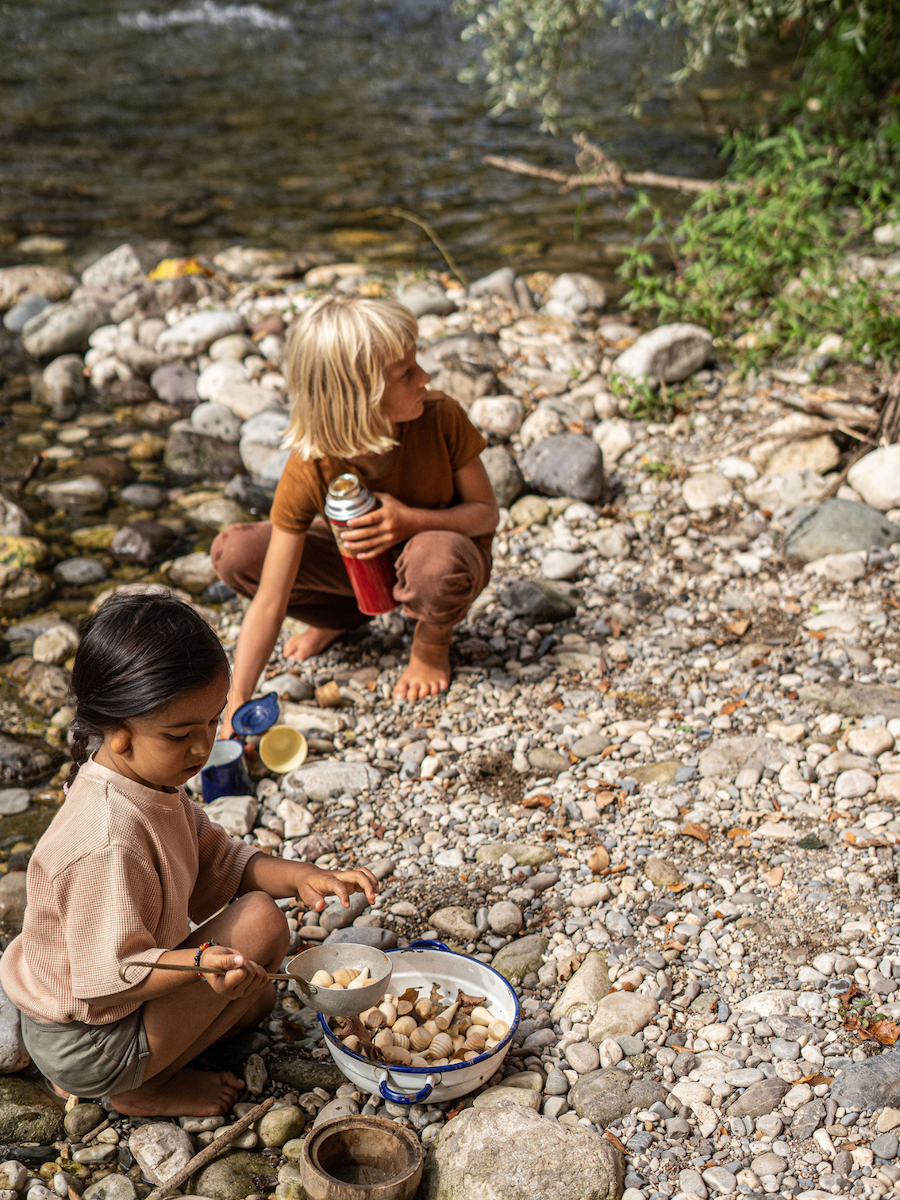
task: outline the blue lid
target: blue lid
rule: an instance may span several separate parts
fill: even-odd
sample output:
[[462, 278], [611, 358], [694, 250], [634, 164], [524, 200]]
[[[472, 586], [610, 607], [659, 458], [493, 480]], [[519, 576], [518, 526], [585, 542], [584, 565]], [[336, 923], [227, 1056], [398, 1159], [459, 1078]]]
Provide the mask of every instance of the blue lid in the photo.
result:
[[232, 726], [235, 733], [246, 736], [260, 734], [274, 724], [279, 715], [279, 707], [276, 693], [268, 693], [260, 697], [250, 700], [238, 708], [232, 716]]

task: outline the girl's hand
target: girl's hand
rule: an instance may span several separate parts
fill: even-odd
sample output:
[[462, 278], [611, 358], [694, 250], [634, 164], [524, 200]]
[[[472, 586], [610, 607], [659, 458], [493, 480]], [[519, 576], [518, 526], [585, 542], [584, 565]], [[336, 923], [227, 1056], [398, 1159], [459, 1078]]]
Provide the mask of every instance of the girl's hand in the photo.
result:
[[210, 946], [201, 953], [199, 970], [202, 975], [204, 968], [229, 968], [226, 975], [203, 974], [204, 978], [215, 993], [231, 1000], [249, 995], [268, 983], [268, 977], [265, 968], [228, 947], [220, 946]]
[[350, 521], [341, 535], [342, 539], [360, 559], [372, 558], [393, 546], [410, 538], [418, 530], [413, 516], [415, 510], [403, 504], [390, 494], [374, 493], [381, 503], [380, 507]]
[[307, 868], [296, 883], [297, 896], [303, 903], [320, 912], [325, 908], [325, 896], [333, 895], [338, 897], [345, 908], [349, 906], [349, 896], [356, 892], [364, 892], [370, 905], [374, 903], [379, 889], [378, 881], [369, 870], [364, 868], [353, 870], [327, 871], [316, 868]]

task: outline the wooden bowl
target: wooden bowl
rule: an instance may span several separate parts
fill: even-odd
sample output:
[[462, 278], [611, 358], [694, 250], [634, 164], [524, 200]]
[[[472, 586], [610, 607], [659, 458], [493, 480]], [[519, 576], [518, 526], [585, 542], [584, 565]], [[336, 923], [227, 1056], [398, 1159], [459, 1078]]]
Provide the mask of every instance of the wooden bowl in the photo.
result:
[[335, 1118], [314, 1128], [305, 1141], [300, 1166], [303, 1183], [309, 1200], [411, 1200], [418, 1188], [423, 1171], [424, 1155], [420, 1142], [411, 1132], [386, 1119], [357, 1115]]

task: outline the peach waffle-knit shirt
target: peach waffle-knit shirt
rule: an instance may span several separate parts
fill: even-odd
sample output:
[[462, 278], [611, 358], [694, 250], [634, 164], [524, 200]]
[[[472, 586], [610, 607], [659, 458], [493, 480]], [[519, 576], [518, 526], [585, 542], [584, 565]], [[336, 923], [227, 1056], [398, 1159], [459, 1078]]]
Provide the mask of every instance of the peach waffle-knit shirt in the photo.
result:
[[145, 787], [91, 760], [82, 766], [61, 809], [37, 845], [27, 872], [27, 906], [22, 930], [0, 959], [0, 982], [14, 1005], [34, 1019], [52, 1022], [76, 1021], [100, 1025], [120, 1020], [140, 1006], [128, 1001], [106, 1007], [91, 1006], [88, 999], [125, 992], [148, 975], [149, 969], [131, 968], [127, 984], [119, 976], [120, 965], [127, 960], [155, 960], [189, 936], [189, 920], [201, 924], [236, 896], [246, 864], [258, 850], [232, 838], [181, 790], [174, 794]]

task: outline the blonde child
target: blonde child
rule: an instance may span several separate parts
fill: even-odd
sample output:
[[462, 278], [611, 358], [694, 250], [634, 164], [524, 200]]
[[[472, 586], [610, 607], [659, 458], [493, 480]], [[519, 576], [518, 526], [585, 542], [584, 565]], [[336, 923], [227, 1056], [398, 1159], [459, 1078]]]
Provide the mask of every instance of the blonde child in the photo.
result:
[[286, 642], [285, 654], [299, 662], [317, 655], [342, 633], [370, 620], [359, 611], [335, 541], [321, 518], [329, 482], [342, 472], [356, 472], [377, 496], [381, 507], [352, 521], [343, 537], [364, 559], [393, 549], [397, 579], [393, 597], [417, 623], [409, 662], [395, 689], [396, 698], [414, 701], [446, 689], [450, 681], [449, 652], [453, 626], [461, 620], [490, 577], [490, 545], [498, 517], [496, 498], [479, 456], [486, 443], [455, 400], [426, 390], [431, 377], [416, 364], [416, 320], [407, 309], [393, 301], [332, 297], [315, 304], [292, 329], [287, 346], [287, 373], [293, 411], [285, 443], [293, 450], [277, 487], [269, 522], [235, 525], [218, 534], [211, 552], [219, 578], [252, 601], [244, 619], [236, 651], [233, 683], [223, 733], [230, 732], [230, 714], [250, 697], [274, 648], [285, 614], [304, 620], [311, 628]]
[[[185, 1065], [209, 1046], [261, 1021], [274, 1008], [275, 992], [265, 973], [279, 970], [290, 940], [286, 919], [274, 900], [289, 897], [322, 910], [325, 895], [336, 894], [347, 907], [351, 891], [364, 891], [372, 903], [378, 885], [368, 870], [328, 871], [268, 855], [227, 835], [186, 794], [183, 785], [208, 759], [229, 687], [228, 664], [216, 634], [190, 606], [168, 596], [120, 596], [111, 598], [89, 622], [74, 661], [73, 767], [66, 801], [36, 847], [28, 868], [26, 912], [22, 931], [0, 959], [2, 986], [21, 1012], [23, 1039], [35, 1063], [59, 1091], [89, 1098], [110, 1097], [117, 1111], [131, 1115], [218, 1115], [230, 1109], [244, 1084], [230, 1072], [201, 1072]], [[136, 960], [195, 967], [196, 975], [126, 965]]]

